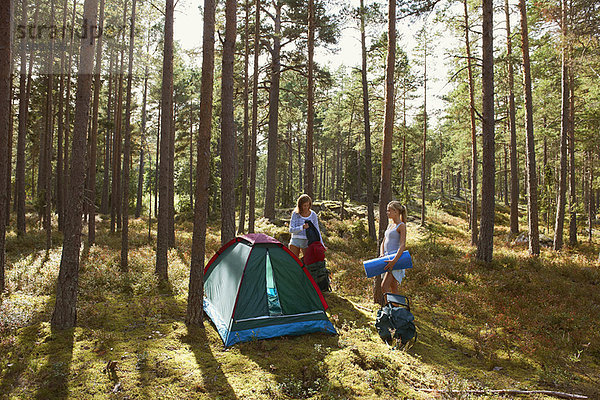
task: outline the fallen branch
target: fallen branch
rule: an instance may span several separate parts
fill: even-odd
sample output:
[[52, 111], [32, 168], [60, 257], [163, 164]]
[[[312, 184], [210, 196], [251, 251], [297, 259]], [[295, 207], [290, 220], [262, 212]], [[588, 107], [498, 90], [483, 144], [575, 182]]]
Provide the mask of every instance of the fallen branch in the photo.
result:
[[454, 394], [478, 394], [482, 395], [489, 394], [498, 394], [519, 395], [542, 394], [559, 398], [568, 399], [588, 399], [588, 397], [583, 395], [573, 394], [553, 391], [545, 390], [529, 390], [507, 389], [499, 389], [495, 390], [491, 389], [487, 390], [448, 390], [434, 389], [420, 388], [419, 391], [433, 393], [431, 392]]
[[367, 307], [351, 302], [352, 305], [357, 308], [364, 310], [365, 311], [371, 312], [375, 311]]

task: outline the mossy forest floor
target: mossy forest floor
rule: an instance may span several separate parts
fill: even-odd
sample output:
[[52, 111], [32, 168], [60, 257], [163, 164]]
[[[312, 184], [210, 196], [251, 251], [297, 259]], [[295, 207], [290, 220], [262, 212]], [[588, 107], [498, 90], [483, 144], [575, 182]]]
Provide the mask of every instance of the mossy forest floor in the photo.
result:
[[[207, 319], [202, 330], [184, 325], [192, 226], [189, 222], [177, 223], [177, 246], [169, 254], [169, 288], [159, 288], [154, 273], [155, 232], [148, 238], [147, 219], [132, 220], [130, 231], [130, 273], [124, 274], [119, 270], [120, 236], [109, 233], [107, 221], [99, 222], [96, 246], [82, 248], [77, 328], [53, 333], [49, 324], [61, 251], [61, 235], [54, 235], [55, 247], [46, 253], [44, 234], [33, 229], [22, 239], [10, 231], [7, 236], [7, 292], [0, 297], [0, 399], [310, 399], [353, 399], [502, 398], [499, 394], [473, 395], [464, 391], [476, 389], [503, 389], [548, 390], [588, 395], [590, 399], [600, 399], [600, 269], [597, 246], [586, 242], [557, 253], [543, 247], [540, 258], [530, 258], [525, 247], [508, 243], [508, 210], [499, 205], [493, 264], [476, 263], [466, 217], [460, 206], [445, 199], [428, 208], [428, 229], [421, 228], [415, 219], [408, 224], [408, 244], [414, 263], [400, 289], [410, 297], [418, 331], [418, 342], [405, 350], [383, 344], [373, 327], [377, 308], [372, 302], [372, 280], [365, 278], [361, 261], [376, 255], [376, 245], [369, 241], [365, 221], [356, 217], [343, 221], [324, 214], [328, 265], [332, 273], [333, 292], [325, 295], [330, 307], [328, 313], [339, 334], [335, 336], [316, 334], [243, 343], [226, 350], [212, 323]], [[219, 248], [219, 233], [215, 223], [207, 235], [208, 257]], [[260, 220], [256, 231], [283, 236], [285, 229]], [[435, 393], [421, 391], [427, 388], [441, 390]], [[523, 398], [549, 398], [538, 394]]]

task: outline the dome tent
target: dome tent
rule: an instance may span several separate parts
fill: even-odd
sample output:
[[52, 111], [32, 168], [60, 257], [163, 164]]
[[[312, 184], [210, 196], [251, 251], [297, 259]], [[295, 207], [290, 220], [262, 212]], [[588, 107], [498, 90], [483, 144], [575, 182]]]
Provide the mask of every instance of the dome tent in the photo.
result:
[[205, 268], [204, 275], [204, 310], [216, 327], [225, 345], [230, 346], [239, 342], [276, 337], [286, 335], [298, 335], [316, 332], [337, 333], [325, 313], [328, 306], [321, 292], [310, 274], [299, 259], [277, 240], [263, 234], [249, 234], [236, 238], [227, 243], [214, 255]]

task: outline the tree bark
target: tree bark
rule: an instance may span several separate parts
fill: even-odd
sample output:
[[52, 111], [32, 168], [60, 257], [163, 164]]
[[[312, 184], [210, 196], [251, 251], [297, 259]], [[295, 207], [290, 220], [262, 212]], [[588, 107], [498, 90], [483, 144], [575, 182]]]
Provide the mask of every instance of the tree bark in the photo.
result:
[[[12, 59], [12, 51], [14, 4], [13, 0], [9, 0], [0, 3], [0, 149], [7, 149], [9, 145], [9, 135], [12, 135], [10, 122], [11, 116], [11, 89]], [[0, 294], [4, 293], [5, 285], [5, 280], [6, 216], [7, 205], [9, 203], [6, 191], [2, 190], [0, 193]], [[6, 172], [9, 168], [7, 156], [7, 151], [0, 152], [0, 188], [6, 187], [7, 181], [6, 182], [7, 173]]]
[[278, 136], [278, 125], [280, 76], [281, 26], [281, 3], [277, 1], [274, 5], [275, 9], [274, 27], [271, 70], [271, 83], [269, 91], [269, 117], [268, 140], [268, 152], [266, 182], [265, 199], [264, 216], [270, 220], [275, 219], [275, 191], [277, 187]]
[[314, 174], [313, 170], [314, 158], [313, 138], [314, 134], [314, 63], [313, 59], [314, 51], [315, 19], [314, 0], [308, 0], [308, 63], [307, 67], [308, 71], [307, 107], [307, 117], [305, 169], [305, 181], [304, 192], [312, 198], [314, 197], [313, 189], [314, 179]]
[[260, 0], [256, 0], [255, 21], [254, 46], [253, 96], [252, 105], [252, 126], [251, 137], [250, 160], [250, 177], [249, 200], [249, 221], [248, 232], [253, 234], [255, 227], [256, 198], [257, 152], [258, 111], [258, 80], [259, 64], [260, 42]]
[[167, 254], [169, 246], [169, 231], [170, 203], [168, 198], [169, 194], [169, 167], [170, 139], [172, 128], [171, 122], [173, 118], [173, 27], [174, 7], [173, 0], [165, 0], [165, 18], [164, 41], [163, 70], [162, 77], [161, 120], [160, 156], [159, 179], [159, 210], [157, 234], [157, 243], [156, 266], [155, 272], [161, 281], [168, 281], [168, 265]]
[[375, 227], [375, 223], [373, 201], [374, 198], [373, 187], [371, 143], [370, 120], [367, 69], [366, 35], [365, 26], [365, 13], [364, 0], [360, 1], [360, 19], [361, 41], [361, 56], [362, 60], [361, 77], [363, 100], [363, 111], [365, 147], [365, 163], [366, 175], [367, 197], [367, 209], [368, 227], [369, 235], [373, 241], [377, 241], [377, 235]]
[[[574, 116], [575, 112], [574, 77], [574, 71], [572, 65], [569, 65], [569, 118], [568, 133], [569, 131], [568, 142], [569, 166], [569, 209], [570, 213], [569, 230], [569, 243], [572, 247], [577, 244], [577, 208], [576, 185], [575, 174], [576, 176], [575, 157], [575, 137]], [[571, 49], [569, 45], [569, 53], [571, 53]]]
[[470, 114], [471, 144], [471, 196], [470, 218], [471, 240], [471, 245], [477, 245], [478, 237], [478, 172], [478, 161], [477, 142], [476, 129], [475, 108], [474, 83], [472, 67], [472, 63], [469, 34], [470, 27], [468, 17], [468, 7], [467, 0], [463, 0], [465, 27], [465, 32], [467, 59], [467, 63], [469, 84]]
[[121, 257], [120, 264], [122, 272], [128, 272], [128, 253], [129, 243], [128, 238], [129, 206], [129, 196], [131, 145], [131, 106], [132, 88], [133, 68], [136, 9], [136, 0], [133, 0], [130, 21], [130, 29], [129, 52], [127, 85], [125, 119], [125, 134], [124, 141], [122, 187], [123, 193], [121, 206], [122, 210], [121, 252]]
[[569, 120], [569, 112], [568, 59], [566, 41], [567, 32], [566, 5], [566, 0], [562, 0], [562, 7], [561, 25], [562, 31], [562, 73], [561, 77], [562, 93], [561, 125], [560, 142], [560, 168], [558, 193], [553, 246], [553, 250], [560, 250], [563, 245], [564, 222], [566, 199], [567, 175], [567, 141]]
[[[104, 155], [103, 179], [101, 201], [101, 214], [108, 214], [109, 210], [109, 189], [110, 183], [111, 149], [112, 132], [111, 129], [106, 129], [105, 134]], [[113, 66], [113, 52], [111, 52], [109, 65], [108, 84], [107, 116], [107, 121], [111, 120], [112, 94], [113, 83], [112, 85], [113, 76], [112, 72]]]
[[537, 256], [540, 254], [539, 236], [538, 195], [536, 168], [533, 114], [532, 85], [529, 52], [528, 29], [527, 13], [526, 9], [525, 0], [520, 0], [519, 4], [521, 15], [521, 25], [522, 47], [523, 63], [524, 85], [525, 108], [526, 114], [526, 134], [527, 176], [528, 212], [528, 216], [529, 254]]
[[[99, 100], [101, 85], [101, 72], [102, 50], [102, 35], [99, 35], [96, 47], [96, 63], [93, 87], [94, 91], [93, 96], [92, 127], [90, 135], [90, 151], [88, 177], [88, 187], [89, 191], [88, 198], [88, 210], [89, 214], [88, 227], [88, 241], [89, 245], [95, 244], [95, 234], [96, 198], [96, 162], [97, 146], [98, 124]], [[99, 30], [103, 28], [104, 10], [105, 0], [100, 0]]]
[[[79, 71], [77, 81], [77, 86], [71, 162], [71, 173], [69, 179], [69, 187], [65, 212], [65, 227], [62, 254], [56, 292], [56, 302], [51, 321], [51, 327], [61, 329], [71, 328], [75, 326], [77, 317], [77, 296], [83, 205], [87, 144], [87, 128], [89, 116], [92, 77], [93, 73], [94, 45], [93, 39], [84, 38], [81, 42], [79, 58]], [[83, 19], [90, 26], [95, 26], [98, 0], [85, 0], [84, 4]]]
[[225, 40], [223, 46], [222, 71], [222, 93], [221, 100], [222, 104], [221, 125], [221, 170], [222, 174], [221, 185], [221, 244], [223, 245], [235, 237], [235, 168], [236, 164], [235, 149], [234, 98], [234, 70], [236, 31], [236, 16], [237, 0], [226, 0], [226, 15]]
[[186, 316], [186, 324], [202, 326], [203, 316], [203, 280], [205, 249], [205, 241], [208, 213], [210, 165], [210, 148], [212, 105], [213, 99], [215, 12], [215, 0], [204, 0], [203, 48], [200, 114], [200, 124], [197, 143], [196, 172], [196, 187], [195, 191], [196, 199], [194, 213], [194, 224], [187, 309]]
[[495, 151], [494, 128], [494, 70], [493, 47], [493, 0], [483, 0], [483, 44], [482, 95], [483, 99], [482, 112], [483, 155], [482, 180], [482, 195], [481, 218], [480, 234], [477, 251], [477, 259], [487, 262], [491, 262], [493, 257], [493, 244], [495, 201]]
[[[20, 53], [20, 71], [19, 94], [19, 110], [16, 167], [16, 191], [15, 196], [17, 204], [17, 232], [18, 236], [23, 236], [26, 232], [25, 207], [25, 167], [26, 161], [25, 156], [25, 152], [27, 137], [27, 131], [29, 108], [29, 100], [27, 90], [27, 57], [26, 48], [28, 35], [25, 35], [21, 42]], [[21, 24], [26, 27], [28, 19], [27, 14], [28, 3], [27, 0], [23, 0]]]
[[[148, 72], [148, 64], [145, 67], [144, 81], [143, 100], [142, 105], [141, 128], [140, 149], [138, 179], [137, 192], [135, 218], [141, 217], [143, 196], [144, 172], [144, 158], [145, 154], [144, 152], [146, 144], [147, 106], [147, 93], [149, 73]], [[148, 42], [148, 49], [149, 47], [149, 40]]]
[[[426, 170], [426, 160], [427, 138], [427, 130], [428, 126], [427, 115], [427, 47], [428, 45], [426, 35], [426, 31], [425, 30], [424, 41], [424, 76], [423, 87], [424, 91], [423, 96], [423, 134], [422, 149], [421, 172], [421, 226], [425, 226], [426, 222], [426, 189], [427, 185], [426, 178], [427, 177]], [[392, 131], [393, 133], [393, 126]]]
[[511, 174], [510, 207], [510, 232], [516, 235], [519, 231], [518, 211], [519, 193], [519, 184], [517, 160], [516, 120], [516, 116], [514, 94], [514, 70], [512, 60], [512, 48], [510, 24], [510, 13], [508, 0], [505, 0], [505, 7], [507, 38], [508, 77], [509, 93], [509, 109], [510, 145], [510, 170]]
[[249, 162], [249, 86], [249, 11], [250, 5], [249, 0], [246, 0], [245, 7], [244, 38], [244, 78], [243, 101], [244, 106], [243, 137], [243, 156], [242, 161], [243, 165], [242, 182], [242, 189], [240, 207], [240, 212], [238, 226], [238, 234], [244, 233], [245, 227], [246, 211], [248, 188]]
[[[396, 1], [390, 0], [388, 6], [388, 43], [386, 69], [384, 126], [383, 133], [383, 138], [379, 204], [379, 245], [384, 240], [384, 233], [388, 225], [388, 220], [386, 214], [387, 205], [392, 198], [391, 187], [392, 153], [392, 147], [394, 116], [394, 75], [396, 40]], [[383, 296], [381, 286], [381, 276], [376, 276], [374, 280], [373, 302], [383, 304]]]

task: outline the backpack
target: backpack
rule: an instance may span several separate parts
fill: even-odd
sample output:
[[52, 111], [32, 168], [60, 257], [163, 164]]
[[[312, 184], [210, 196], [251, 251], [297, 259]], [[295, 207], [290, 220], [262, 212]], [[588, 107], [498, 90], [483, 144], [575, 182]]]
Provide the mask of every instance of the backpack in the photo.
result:
[[319, 261], [306, 265], [309, 272], [317, 285], [322, 292], [326, 292], [331, 291], [329, 275], [329, 271], [326, 267], [325, 261]]
[[411, 312], [408, 298], [404, 296], [390, 293], [384, 295], [387, 300], [386, 304], [378, 311], [375, 325], [379, 335], [386, 343], [391, 344], [394, 339], [400, 339], [401, 346], [405, 346], [410, 340], [417, 337], [416, 328], [414, 324], [414, 316]]

